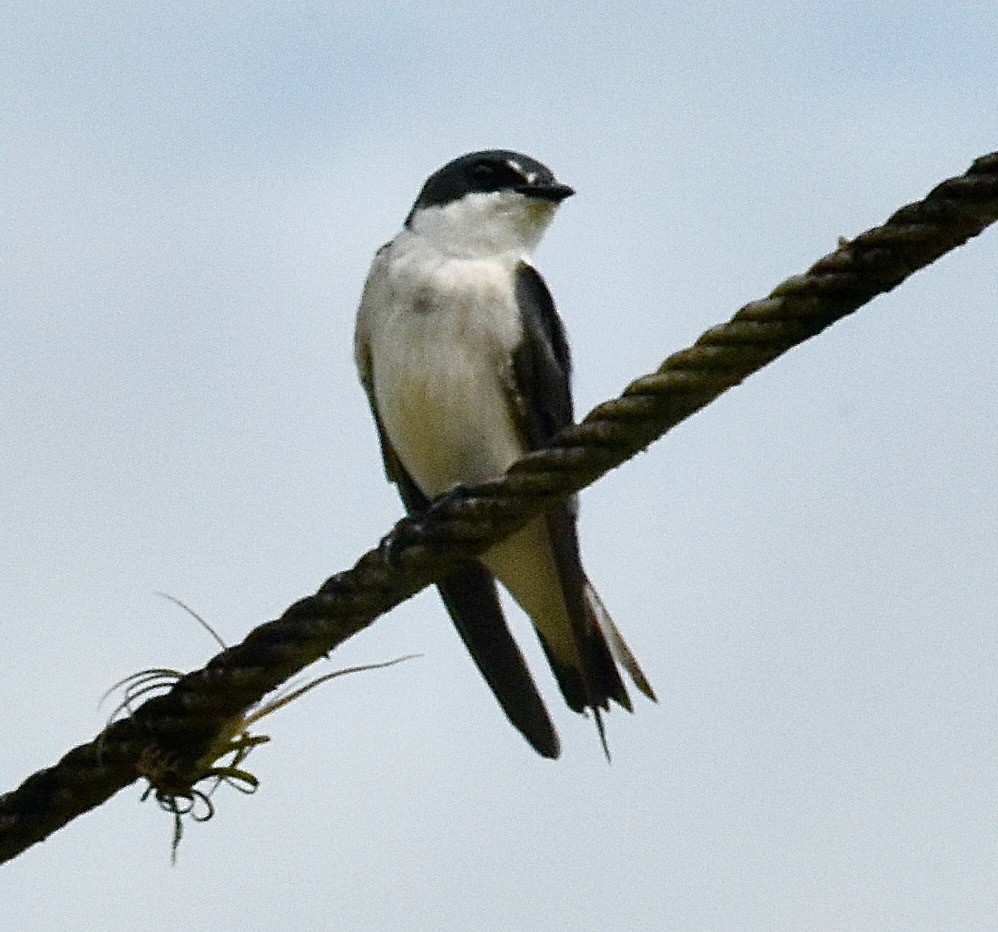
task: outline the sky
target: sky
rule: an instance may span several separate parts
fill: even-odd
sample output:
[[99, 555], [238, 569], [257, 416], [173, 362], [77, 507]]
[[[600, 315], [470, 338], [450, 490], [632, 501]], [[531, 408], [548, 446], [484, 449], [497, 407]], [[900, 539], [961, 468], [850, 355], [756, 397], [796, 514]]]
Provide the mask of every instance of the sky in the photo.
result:
[[[396, 232], [426, 175], [475, 148], [508, 147], [540, 158], [579, 193], [562, 207], [536, 257], [565, 319], [574, 350], [576, 409], [582, 414], [792, 274], [998, 146], [994, 105], [998, 37], [991, 2], [550, 2], [545, 4], [81, 3], [39, 2], [0, 12], [0, 433], [0, 597], [8, 609], [2, 651], [0, 791], [97, 733], [113, 705], [99, 699], [116, 680], [143, 668], [196, 669], [217, 650], [207, 633], [159, 592], [186, 602], [233, 644], [374, 545], [402, 512], [384, 472], [351, 355], [354, 311], [372, 253]], [[461, 646], [434, 590], [412, 598], [309, 672], [420, 654], [402, 665], [333, 680], [259, 725], [272, 739], [245, 762], [262, 783], [253, 797], [220, 788], [212, 821], [190, 826], [170, 867], [171, 820], [133, 786], [0, 869], [0, 896], [21, 930], [338, 928], [396, 930], [988, 928], [998, 909], [998, 635], [998, 463], [994, 302], [998, 236], [993, 230], [768, 367], [584, 493], [580, 531], [587, 569], [660, 696], [607, 718], [613, 764], [604, 761], [593, 725], [564, 707], [526, 619], [510, 606], [510, 619], [562, 737], [561, 760], [541, 760], [506, 722]]]

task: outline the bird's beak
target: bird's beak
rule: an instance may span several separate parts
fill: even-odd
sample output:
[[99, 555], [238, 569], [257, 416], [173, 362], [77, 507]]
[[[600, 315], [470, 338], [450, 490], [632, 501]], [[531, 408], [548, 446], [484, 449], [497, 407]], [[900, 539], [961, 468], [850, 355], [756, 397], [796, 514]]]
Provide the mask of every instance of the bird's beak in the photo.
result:
[[575, 194], [575, 190], [567, 185], [556, 182], [545, 183], [541, 182], [519, 185], [516, 190], [526, 196], [557, 203]]

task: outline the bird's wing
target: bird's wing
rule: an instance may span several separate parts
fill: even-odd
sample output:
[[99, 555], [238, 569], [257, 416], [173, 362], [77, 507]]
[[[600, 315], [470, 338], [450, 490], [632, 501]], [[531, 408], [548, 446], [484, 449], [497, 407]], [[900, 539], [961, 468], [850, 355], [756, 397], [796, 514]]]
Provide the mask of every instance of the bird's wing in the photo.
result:
[[[614, 650], [620, 638], [603, 608], [602, 613], [613, 635], [607, 637], [607, 625], [593, 606], [601, 605], [582, 568], [576, 526], [576, 503], [574, 498], [553, 508], [546, 517], [547, 529], [581, 665], [574, 665], [558, 655], [541, 636], [541, 641], [568, 705], [575, 710], [607, 708], [610, 698], [629, 710], [632, 706], [614, 660], [629, 670], [643, 692], [646, 681], [629, 651]], [[513, 413], [528, 450], [542, 446], [574, 420], [570, 382], [571, 368], [569, 346], [552, 298], [540, 274], [529, 264], [521, 261], [516, 274], [516, 294], [522, 321], [523, 339], [514, 351], [506, 381]]]

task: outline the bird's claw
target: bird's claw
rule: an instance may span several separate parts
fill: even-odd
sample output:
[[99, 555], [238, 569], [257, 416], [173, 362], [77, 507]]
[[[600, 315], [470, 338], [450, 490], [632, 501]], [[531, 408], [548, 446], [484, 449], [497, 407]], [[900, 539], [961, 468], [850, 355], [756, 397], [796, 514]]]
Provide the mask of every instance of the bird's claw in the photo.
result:
[[387, 565], [397, 568], [400, 564], [402, 552], [408, 547], [417, 542], [429, 544], [424, 538], [428, 529], [434, 522], [431, 516], [450, 503], [461, 500], [465, 497], [469, 486], [459, 483], [435, 499], [429, 509], [418, 514], [411, 514], [402, 520], [387, 534], [379, 542], [378, 551]]
[[385, 563], [392, 568], [400, 567], [402, 552], [420, 535], [424, 522], [417, 517], [409, 516], [401, 521], [380, 540], [378, 547], [378, 551]]

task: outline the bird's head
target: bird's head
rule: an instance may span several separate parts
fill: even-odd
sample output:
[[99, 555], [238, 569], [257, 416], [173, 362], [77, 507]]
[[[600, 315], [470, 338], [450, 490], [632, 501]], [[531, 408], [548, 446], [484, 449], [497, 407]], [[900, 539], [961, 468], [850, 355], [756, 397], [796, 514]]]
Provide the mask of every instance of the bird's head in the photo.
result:
[[464, 155], [446, 164], [427, 179], [406, 220], [406, 226], [412, 233], [426, 238], [442, 252], [474, 258], [506, 253], [528, 255], [536, 247], [560, 203], [575, 192], [572, 188], [557, 181], [550, 169], [530, 157], [507, 150], [487, 150]]

